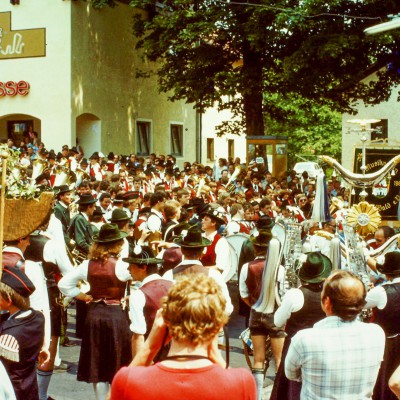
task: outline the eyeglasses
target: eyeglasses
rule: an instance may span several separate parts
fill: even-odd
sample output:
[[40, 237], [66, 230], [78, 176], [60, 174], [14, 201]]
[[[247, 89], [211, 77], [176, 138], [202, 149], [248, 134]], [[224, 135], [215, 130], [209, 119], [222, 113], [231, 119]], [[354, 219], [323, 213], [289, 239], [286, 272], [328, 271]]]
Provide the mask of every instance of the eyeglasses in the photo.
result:
[[299, 202], [305, 202], [308, 200], [306, 199], [300, 199]]

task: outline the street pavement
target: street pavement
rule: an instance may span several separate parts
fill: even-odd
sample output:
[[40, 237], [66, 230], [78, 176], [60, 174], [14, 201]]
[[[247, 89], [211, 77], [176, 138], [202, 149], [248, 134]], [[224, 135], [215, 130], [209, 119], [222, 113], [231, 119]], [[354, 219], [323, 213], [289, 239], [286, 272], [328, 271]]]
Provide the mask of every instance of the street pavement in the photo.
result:
[[[52, 378], [49, 389], [49, 395], [56, 400], [95, 400], [92, 384], [77, 381], [76, 379], [80, 348], [80, 340], [75, 337], [75, 309], [72, 305], [68, 310], [68, 338], [77, 345], [73, 347], [64, 347], [60, 346], [60, 356], [63, 362], [71, 368], [66, 372], [56, 372]], [[243, 351], [243, 347], [239, 335], [245, 328], [244, 318], [238, 315], [238, 288], [236, 284], [230, 283], [229, 289], [235, 309], [232, 315], [228, 326], [230, 339], [230, 363], [231, 367], [241, 367], [248, 368]], [[263, 400], [268, 400], [272, 389], [274, 370], [274, 364], [272, 359], [265, 378], [264, 387]], [[224, 398], [223, 393], [220, 398]]]

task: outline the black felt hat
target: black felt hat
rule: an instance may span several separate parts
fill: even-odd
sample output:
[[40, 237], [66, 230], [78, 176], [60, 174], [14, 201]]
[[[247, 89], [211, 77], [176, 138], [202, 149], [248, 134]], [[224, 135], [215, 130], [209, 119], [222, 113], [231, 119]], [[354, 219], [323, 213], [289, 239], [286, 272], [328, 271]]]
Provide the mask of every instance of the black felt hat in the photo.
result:
[[121, 259], [125, 262], [131, 264], [147, 265], [163, 263], [163, 259], [156, 258], [152, 250], [149, 246], [142, 246], [141, 248], [141, 252], [137, 254], [134, 251], [130, 252], [128, 257]]
[[397, 252], [389, 252], [384, 255], [384, 262], [381, 264], [377, 263], [376, 266], [379, 272], [380, 272], [387, 275], [391, 275], [391, 274], [395, 275], [400, 274], [400, 252], [395, 251]]
[[4, 266], [2, 270], [1, 282], [11, 288], [23, 297], [27, 298], [35, 291], [35, 287], [31, 281], [27, 276], [21, 269], [14, 267]]
[[120, 231], [117, 225], [113, 224], [105, 224], [103, 225], [102, 225], [99, 232], [94, 234], [93, 237], [93, 241], [97, 243], [111, 243], [119, 240], [125, 238], [128, 234], [128, 233]]
[[268, 230], [257, 230], [250, 236], [250, 240], [253, 244], [254, 245], [261, 247], [268, 247], [269, 243], [272, 238], [272, 233]]
[[83, 194], [82, 196], [81, 194], [79, 201], [76, 203], [79, 205], [89, 205], [95, 203], [96, 203], [96, 198], [95, 200], [91, 194]]
[[202, 231], [195, 225], [190, 228], [186, 231], [182, 231], [180, 237], [175, 239], [173, 242], [184, 248], [195, 248], [211, 246], [212, 242], [202, 236]]
[[60, 195], [66, 193], [71, 192], [71, 190], [68, 185], [61, 185], [59, 186], [55, 186], [54, 189], [55, 190], [57, 191], [57, 195]]

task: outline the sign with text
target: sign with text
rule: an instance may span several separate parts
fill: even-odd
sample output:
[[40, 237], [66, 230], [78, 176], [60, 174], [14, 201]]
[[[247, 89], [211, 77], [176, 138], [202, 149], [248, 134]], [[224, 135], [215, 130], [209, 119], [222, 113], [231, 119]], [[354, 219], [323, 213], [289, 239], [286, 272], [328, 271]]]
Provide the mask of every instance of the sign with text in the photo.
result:
[[[398, 220], [400, 215], [400, 164], [393, 169], [392, 174], [385, 178], [371, 188], [367, 188], [368, 195], [365, 200], [374, 205], [378, 208], [383, 220]], [[388, 148], [382, 147], [366, 147], [366, 174], [375, 172], [382, 168], [385, 164], [400, 153], [400, 148]], [[356, 148], [354, 159], [354, 172], [361, 173], [362, 157], [362, 148]], [[356, 192], [356, 197], [355, 202], [359, 202], [359, 195], [361, 189], [355, 188]]]
[[2, 12], [0, 15], [0, 60], [20, 58], [43, 57], [46, 55], [46, 29], [42, 28], [21, 30], [11, 30], [11, 12]]
[[8, 96], [13, 97], [17, 95], [23, 96], [27, 96], [29, 93], [30, 89], [30, 85], [29, 83], [25, 81], [13, 82], [14, 81], [2, 82], [0, 80], [0, 97], [3, 97]]

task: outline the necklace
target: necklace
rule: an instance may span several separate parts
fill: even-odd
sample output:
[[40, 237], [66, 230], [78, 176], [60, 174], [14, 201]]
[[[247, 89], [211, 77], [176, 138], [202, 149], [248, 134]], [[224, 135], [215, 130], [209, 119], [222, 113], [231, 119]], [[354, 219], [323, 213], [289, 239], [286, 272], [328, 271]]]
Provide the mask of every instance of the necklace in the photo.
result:
[[167, 356], [164, 360], [185, 361], [190, 360], [196, 360], [205, 359], [209, 360], [209, 357], [200, 355], [191, 355], [187, 354], [189, 355], [177, 355]]

